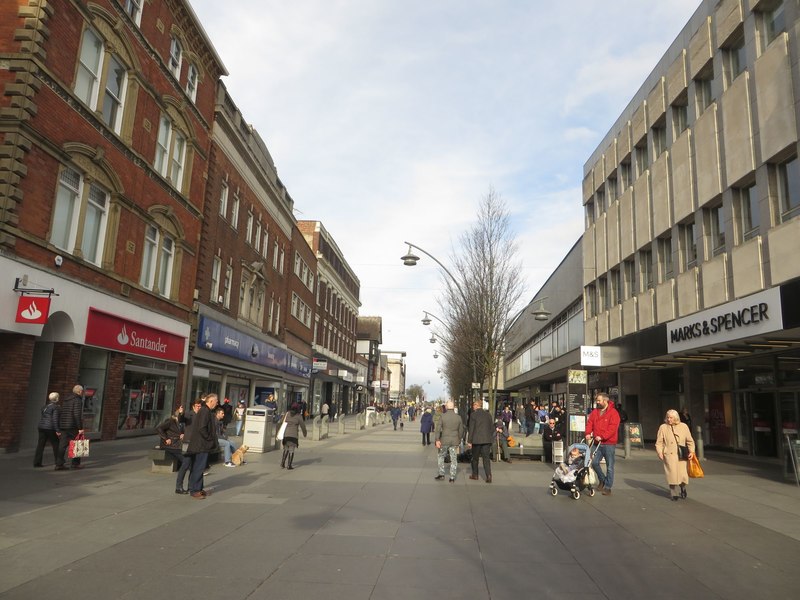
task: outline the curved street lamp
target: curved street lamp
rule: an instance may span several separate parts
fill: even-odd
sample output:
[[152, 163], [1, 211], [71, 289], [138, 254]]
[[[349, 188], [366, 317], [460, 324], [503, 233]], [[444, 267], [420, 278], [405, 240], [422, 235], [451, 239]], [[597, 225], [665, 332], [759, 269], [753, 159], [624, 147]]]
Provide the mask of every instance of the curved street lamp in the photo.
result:
[[462, 299], [466, 297], [454, 275], [449, 271], [445, 265], [434, 256], [425, 250], [418, 246], [406, 241], [404, 243], [408, 245], [408, 252], [400, 258], [405, 266], [415, 266], [420, 259], [420, 257], [412, 253], [412, 248], [415, 248], [436, 262], [449, 277], [452, 282], [462, 295]]

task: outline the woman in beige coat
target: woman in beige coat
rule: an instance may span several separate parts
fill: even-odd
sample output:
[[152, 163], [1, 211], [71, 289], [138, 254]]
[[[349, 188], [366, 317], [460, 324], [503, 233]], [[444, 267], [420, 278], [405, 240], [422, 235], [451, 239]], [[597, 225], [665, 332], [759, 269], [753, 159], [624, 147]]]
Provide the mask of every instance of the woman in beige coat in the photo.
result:
[[672, 501], [677, 501], [679, 497], [685, 499], [687, 495], [686, 487], [688, 483], [687, 461], [678, 459], [678, 445], [684, 445], [688, 447], [689, 457], [694, 456], [695, 444], [688, 426], [680, 421], [679, 413], [675, 410], [669, 410], [666, 414], [665, 423], [661, 425], [658, 431], [655, 447], [659, 458], [663, 463], [666, 479], [670, 489]]

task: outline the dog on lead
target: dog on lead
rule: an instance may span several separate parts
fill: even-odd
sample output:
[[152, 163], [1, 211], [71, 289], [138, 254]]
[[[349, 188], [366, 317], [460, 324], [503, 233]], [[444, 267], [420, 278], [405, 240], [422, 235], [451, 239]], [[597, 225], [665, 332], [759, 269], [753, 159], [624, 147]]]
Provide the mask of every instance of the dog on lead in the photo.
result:
[[232, 455], [231, 460], [235, 466], [239, 466], [246, 463], [244, 459], [245, 453], [249, 450], [249, 446], [241, 445]]

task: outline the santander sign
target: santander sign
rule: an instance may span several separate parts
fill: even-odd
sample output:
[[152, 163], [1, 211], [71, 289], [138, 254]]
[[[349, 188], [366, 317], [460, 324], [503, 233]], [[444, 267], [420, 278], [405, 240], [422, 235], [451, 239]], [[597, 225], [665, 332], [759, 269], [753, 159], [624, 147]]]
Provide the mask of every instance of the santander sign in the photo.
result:
[[183, 362], [186, 338], [175, 334], [158, 329], [92, 308], [90, 307], [85, 339], [86, 344], [102, 347], [122, 352], [150, 357], [175, 362]]

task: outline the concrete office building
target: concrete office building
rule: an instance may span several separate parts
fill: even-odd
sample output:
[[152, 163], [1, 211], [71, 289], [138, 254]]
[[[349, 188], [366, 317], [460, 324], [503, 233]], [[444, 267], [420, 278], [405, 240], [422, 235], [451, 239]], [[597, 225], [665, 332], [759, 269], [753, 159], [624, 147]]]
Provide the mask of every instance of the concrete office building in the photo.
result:
[[797, 129], [800, 87], [798, 2], [787, 0], [704, 0], [586, 163], [583, 184], [586, 227], [583, 241], [585, 344], [600, 346], [600, 366], [589, 368], [607, 372], [619, 381], [608, 384], [641, 419], [645, 438], [652, 439], [667, 409], [687, 406], [708, 446], [766, 458], [782, 458], [787, 434], [797, 434], [800, 405], [800, 259], [800, 176]]

